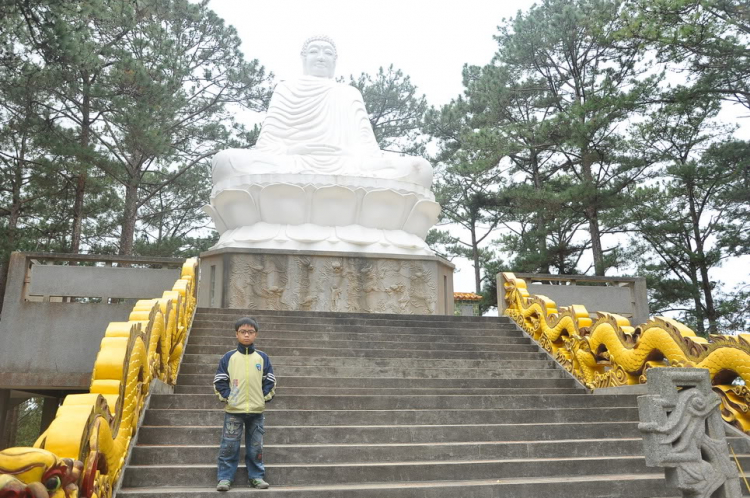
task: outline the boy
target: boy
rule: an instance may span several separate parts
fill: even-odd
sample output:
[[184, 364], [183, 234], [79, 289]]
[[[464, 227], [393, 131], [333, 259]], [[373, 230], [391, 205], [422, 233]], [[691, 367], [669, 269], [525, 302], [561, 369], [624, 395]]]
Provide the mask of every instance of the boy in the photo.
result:
[[257, 322], [253, 318], [243, 317], [235, 323], [236, 336], [239, 344], [236, 349], [228, 352], [221, 358], [214, 381], [214, 388], [221, 401], [227, 403], [218, 462], [218, 491], [229, 491], [239, 463], [240, 439], [244, 427], [246, 455], [245, 459], [251, 488], [268, 489], [270, 485], [264, 480], [265, 472], [262, 457], [265, 403], [271, 400], [275, 393], [275, 378], [270, 361], [266, 353], [255, 349], [254, 345], [259, 329]]

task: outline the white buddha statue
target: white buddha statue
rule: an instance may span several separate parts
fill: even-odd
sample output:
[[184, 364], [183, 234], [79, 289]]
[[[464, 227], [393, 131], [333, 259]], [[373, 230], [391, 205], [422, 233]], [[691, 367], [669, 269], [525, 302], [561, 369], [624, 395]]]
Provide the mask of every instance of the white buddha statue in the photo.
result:
[[432, 255], [425, 241], [427, 232], [437, 221], [441, 209], [431, 192], [432, 168], [424, 159], [383, 152], [378, 147], [361, 94], [356, 88], [333, 80], [337, 49], [328, 37], [319, 36], [306, 40], [302, 50], [304, 77], [279, 83], [276, 87], [256, 146], [251, 149], [227, 149], [215, 155], [212, 164], [213, 189], [210, 204], [203, 208], [212, 218], [221, 238], [213, 248], [244, 248]]
[[416, 184], [429, 190], [432, 182], [432, 168], [424, 158], [398, 155], [381, 151], [376, 141], [361, 94], [354, 86], [336, 82], [333, 78], [337, 56], [336, 48], [332, 40], [323, 35], [307, 39], [302, 48], [303, 77], [290, 81], [283, 81], [276, 86], [257, 144], [253, 149], [227, 149], [217, 154], [212, 161], [212, 178], [215, 186], [230, 178], [246, 175], [269, 174], [314, 174], [391, 179]]

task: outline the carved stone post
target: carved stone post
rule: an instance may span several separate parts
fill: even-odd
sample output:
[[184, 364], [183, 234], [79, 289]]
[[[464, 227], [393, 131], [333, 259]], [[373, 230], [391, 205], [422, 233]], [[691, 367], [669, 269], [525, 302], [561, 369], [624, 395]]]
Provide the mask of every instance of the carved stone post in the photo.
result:
[[646, 465], [650, 467], [664, 467], [667, 484], [681, 490], [683, 497], [718, 498], [741, 498], [738, 470], [730, 457], [725, 438], [724, 423], [718, 409], [721, 400], [711, 389], [710, 379], [707, 370], [695, 368], [651, 368], [647, 372], [649, 394], [638, 398], [640, 421], [639, 430], [643, 433]]

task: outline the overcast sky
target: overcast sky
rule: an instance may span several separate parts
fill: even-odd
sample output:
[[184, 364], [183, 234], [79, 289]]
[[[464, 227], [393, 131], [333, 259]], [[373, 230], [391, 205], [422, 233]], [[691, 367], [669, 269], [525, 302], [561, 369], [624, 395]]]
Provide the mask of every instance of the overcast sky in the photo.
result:
[[468, 0], [457, 1], [395, 0], [364, 1], [340, 0], [284, 0], [266, 1], [211, 0], [208, 6], [238, 30], [246, 57], [257, 59], [280, 80], [301, 75], [300, 50], [305, 39], [312, 35], [326, 34], [335, 40], [338, 53], [337, 76], [358, 75], [363, 72], [375, 74], [379, 67], [393, 65], [412, 77], [412, 81], [426, 96], [431, 105], [440, 106], [462, 92], [461, 69], [465, 63], [481, 65], [489, 63], [497, 47], [493, 36], [503, 17], [513, 17], [519, 9], [527, 9], [534, 2], [526, 0], [516, 1]]

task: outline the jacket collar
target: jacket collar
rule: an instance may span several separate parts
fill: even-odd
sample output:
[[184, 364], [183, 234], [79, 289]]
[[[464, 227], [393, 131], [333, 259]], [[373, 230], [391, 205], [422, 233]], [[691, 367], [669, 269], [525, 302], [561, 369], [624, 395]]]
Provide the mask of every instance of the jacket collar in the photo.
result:
[[238, 343], [237, 351], [238, 351], [243, 354], [251, 354], [255, 352], [255, 348], [254, 344], [253, 344], [249, 346], [245, 346], [241, 344]]

